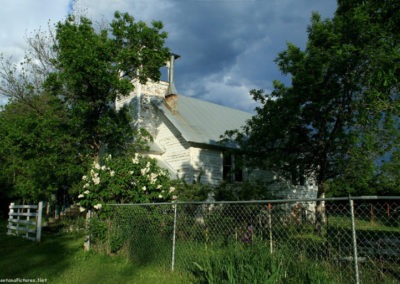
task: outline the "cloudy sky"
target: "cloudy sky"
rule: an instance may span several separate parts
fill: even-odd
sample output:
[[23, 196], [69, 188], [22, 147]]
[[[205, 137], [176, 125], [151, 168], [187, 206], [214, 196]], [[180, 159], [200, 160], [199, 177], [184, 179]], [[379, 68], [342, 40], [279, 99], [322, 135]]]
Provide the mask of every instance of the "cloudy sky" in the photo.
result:
[[1, 21], [0, 30], [0, 53], [6, 56], [12, 56], [16, 61], [23, 56], [25, 47], [25, 38], [40, 28], [45, 30], [48, 22], [55, 23], [64, 19], [67, 14], [75, 10], [99, 22], [110, 21], [115, 10], [128, 12], [138, 20], [149, 22], [160, 19], [169, 35], [167, 46], [182, 57], [175, 63], [175, 84], [180, 94], [195, 97], [251, 112], [255, 105], [248, 94], [250, 89], [261, 88], [270, 91], [272, 87], [272, 81], [276, 79], [284, 80], [273, 61], [279, 52], [285, 49], [287, 41], [303, 47], [307, 38], [306, 31], [312, 11], [318, 11], [324, 18], [332, 17], [336, 8], [336, 0], [112, 0], [0, 0], [1, 5], [0, 14]]

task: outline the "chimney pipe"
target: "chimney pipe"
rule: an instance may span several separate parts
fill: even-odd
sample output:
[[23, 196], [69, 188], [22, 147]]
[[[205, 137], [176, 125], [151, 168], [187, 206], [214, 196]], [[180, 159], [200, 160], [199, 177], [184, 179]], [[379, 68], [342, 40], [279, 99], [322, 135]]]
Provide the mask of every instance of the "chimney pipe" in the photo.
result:
[[169, 84], [165, 98], [167, 107], [168, 107], [174, 115], [177, 112], [178, 94], [174, 84], [174, 60], [179, 58], [181, 56], [171, 53], [170, 57], [168, 75]]
[[175, 58], [179, 58], [179, 56], [171, 53], [170, 58], [168, 74], [169, 86], [167, 91], [167, 95], [176, 95], [178, 94], [174, 84], [174, 62]]

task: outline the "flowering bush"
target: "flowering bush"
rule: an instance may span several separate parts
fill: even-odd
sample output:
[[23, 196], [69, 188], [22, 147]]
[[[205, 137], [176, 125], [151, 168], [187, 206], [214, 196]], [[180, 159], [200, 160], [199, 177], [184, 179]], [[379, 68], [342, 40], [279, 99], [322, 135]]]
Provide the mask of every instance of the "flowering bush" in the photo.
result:
[[170, 200], [175, 188], [170, 185], [170, 179], [167, 171], [159, 167], [154, 159], [135, 154], [135, 157], [122, 157], [114, 158], [110, 155], [101, 161], [101, 163], [94, 162], [87, 175], [82, 177], [82, 187], [78, 197], [81, 210], [91, 209], [100, 210], [106, 203], [135, 203], [160, 202]]

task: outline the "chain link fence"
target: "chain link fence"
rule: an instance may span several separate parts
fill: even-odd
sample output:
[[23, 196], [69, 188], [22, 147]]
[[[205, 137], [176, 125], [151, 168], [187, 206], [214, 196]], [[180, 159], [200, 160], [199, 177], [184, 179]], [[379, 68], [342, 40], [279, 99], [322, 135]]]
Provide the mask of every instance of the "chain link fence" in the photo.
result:
[[[91, 230], [92, 246], [110, 253], [122, 253], [137, 264], [155, 263], [166, 269], [177, 270], [185, 270], [209, 280], [219, 273], [229, 281], [232, 277], [253, 283], [255, 278], [270, 279], [274, 283], [312, 282], [329, 283], [400, 283], [400, 197], [356, 197], [307, 200], [281, 200], [238, 202], [182, 202], [174, 203], [109, 205], [109, 216], [105, 221], [95, 218], [91, 219]], [[316, 218], [316, 202], [323, 202], [322, 218]]]

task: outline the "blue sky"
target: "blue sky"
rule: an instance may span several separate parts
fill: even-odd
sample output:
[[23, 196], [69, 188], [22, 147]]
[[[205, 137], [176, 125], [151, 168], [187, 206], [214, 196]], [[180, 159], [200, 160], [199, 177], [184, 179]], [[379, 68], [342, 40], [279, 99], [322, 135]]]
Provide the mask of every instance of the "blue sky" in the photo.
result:
[[160, 19], [169, 35], [167, 46], [182, 57], [175, 64], [175, 84], [179, 93], [187, 96], [191, 96], [251, 112], [255, 105], [248, 93], [250, 89], [261, 88], [270, 91], [272, 87], [272, 81], [276, 79], [282, 80], [281, 74], [273, 61], [279, 52], [285, 49], [287, 41], [304, 47], [307, 37], [306, 31], [312, 12], [317, 11], [325, 18], [332, 17], [337, 5], [335, 0], [113, 0], [78, 0], [74, 1], [64, 0], [0, 0], [2, 7], [0, 14], [2, 21], [0, 32], [0, 53], [6, 56], [12, 56], [16, 62], [23, 57], [25, 46], [25, 38], [40, 28], [45, 31], [48, 22], [55, 23], [64, 19], [72, 9], [91, 18], [96, 22], [102, 23], [110, 20], [115, 10], [128, 12], [138, 20], [149, 22]]

